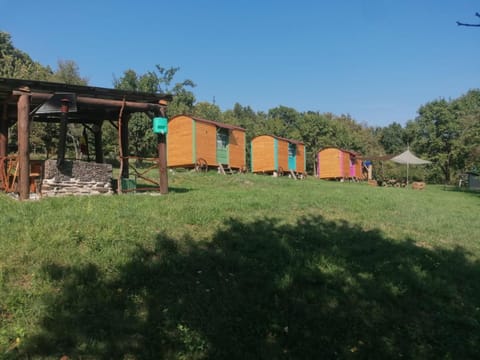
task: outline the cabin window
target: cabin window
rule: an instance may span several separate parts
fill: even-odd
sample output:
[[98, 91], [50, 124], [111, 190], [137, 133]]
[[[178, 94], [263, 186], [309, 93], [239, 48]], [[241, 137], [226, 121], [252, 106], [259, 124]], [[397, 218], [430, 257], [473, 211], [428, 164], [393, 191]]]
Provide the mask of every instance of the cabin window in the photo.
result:
[[288, 154], [289, 158], [292, 158], [296, 156], [296, 144], [289, 143], [288, 148]]
[[225, 149], [228, 147], [229, 139], [228, 129], [220, 128], [218, 129], [217, 130], [217, 149]]

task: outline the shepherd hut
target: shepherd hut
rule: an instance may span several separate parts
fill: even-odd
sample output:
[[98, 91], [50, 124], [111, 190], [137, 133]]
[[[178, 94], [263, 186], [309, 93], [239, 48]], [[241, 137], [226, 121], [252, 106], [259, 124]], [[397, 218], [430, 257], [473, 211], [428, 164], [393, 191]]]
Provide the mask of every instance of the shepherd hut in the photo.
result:
[[321, 179], [331, 179], [342, 180], [346, 179], [357, 180], [364, 178], [362, 166], [362, 160], [358, 157], [361, 155], [355, 152], [334, 147], [327, 147], [320, 150], [317, 154], [317, 176]]
[[240, 127], [186, 115], [177, 115], [169, 120], [168, 125], [167, 148], [167, 159], [168, 167], [199, 167], [205, 169], [212, 167], [218, 167], [227, 168], [235, 170], [242, 170], [246, 167], [245, 152], [245, 129]]
[[252, 139], [251, 144], [251, 170], [255, 173], [272, 173], [276, 172], [280, 174], [287, 172], [292, 172], [296, 175], [305, 173], [306, 166], [305, 149], [304, 143], [295, 140], [287, 139], [272, 135], [261, 135]]

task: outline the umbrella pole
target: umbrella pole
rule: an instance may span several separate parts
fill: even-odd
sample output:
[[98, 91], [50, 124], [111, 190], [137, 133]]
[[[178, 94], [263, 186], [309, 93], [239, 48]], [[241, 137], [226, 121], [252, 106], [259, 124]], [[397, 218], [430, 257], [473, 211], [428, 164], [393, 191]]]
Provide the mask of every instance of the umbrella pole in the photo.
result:
[[408, 187], [409, 179], [409, 164], [407, 161], [407, 174], [406, 183], [406, 187]]

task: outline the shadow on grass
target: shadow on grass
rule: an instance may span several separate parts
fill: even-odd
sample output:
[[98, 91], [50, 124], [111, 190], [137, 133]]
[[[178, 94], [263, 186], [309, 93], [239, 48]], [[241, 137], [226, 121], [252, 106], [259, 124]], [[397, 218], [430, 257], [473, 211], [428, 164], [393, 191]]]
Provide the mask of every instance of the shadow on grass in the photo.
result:
[[[153, 195], [155, 194], [159, 194], [159, 190], [158, 186], [153, 185], [149, 185], [141, 184], [143, 185], [139, 185], [137, 188], [127, 191], [123, 192], [124, 194], [131, 193], [143, 193], [147, 194], [149, 193]], [[181, 194], [190, 192], [195, 190], [193, 190], [188, 188], [180, 187], [175, 187], [169, 186], [168, 188], [168, 192], [171, 193], [176, 193]]]
[[30, 357], [59, 357], [64, 354], [72, 358], [129, 359], [158, 359], [181, 358], [236, 359], [393, 358], [478, 358], [480, 354], [480, 267], [478, 263], [470, 263], [462, 249], [451, 251], [418, 247], [411, 241], [398, 242], [385, 238], [377, 231], [365, 231], [347, 223], [331, 222], [319, 217], [306, 217], [291, 225], [281, 224], [271, 218], [244, 224], [232, 219], [207, 242], [190, 239], [175, 240], [159, 235], [155, 249], [139, 249], [113, 280], [94, 265], [72, 268], [51, 264], [44, 267], [46, 275], [60, 290], [44, 300], [48, 313], [42, 320], [42, 332], [27, 340], [22, 350]]
[[174, 193], [185, 193], [190, 192], [195, 190], [192, 189], [181, 187], [170, 186], [169, 188], [169, 192]]
[[480, 190], [471, 189], [465, 188], [461, 188], [457, 186], [444, 186], [443, 189], [445, 191], [454, 192], [458, 192], [465, 193], [473, 195], [480, 197]]

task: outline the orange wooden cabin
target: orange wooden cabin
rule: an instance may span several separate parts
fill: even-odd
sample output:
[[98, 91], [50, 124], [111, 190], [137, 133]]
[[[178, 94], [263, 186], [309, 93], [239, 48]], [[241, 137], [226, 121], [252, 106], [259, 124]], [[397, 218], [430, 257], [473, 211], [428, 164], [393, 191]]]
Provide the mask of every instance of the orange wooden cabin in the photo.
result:
[[364, 179], [364, 176], [362, 166], [362, 160], [359, 158], [360, 154], [351, 151], [333, 147], [327, 147], [320, 150], [317, 154], [317, 176], [321, 179], [350, 179], [357, 180]]
[[167, 147], [167, 161], [168, 167], [191, 167], [200, 166], [204, 168], [221, 166], [236, 170], [243, 170], [246, 166], [245, 146], [246, 142], [245, 137], [245, 129], [237, 126], [222, 123], [210, 120], [202, 119], [186, 115], [177, 115], [169, 120], [168, 124]]
[[252, 139], [251, 144], [251, 168], [252, 172], [257, 173], [261, 172], [270, 173], [276, 172], [281, 173], [292, 171], [297, 174], [306, 174], [306, 167], [305, 148], [304, 143], [295, 140], [287, 139], [272, 135], [261, 135]]

